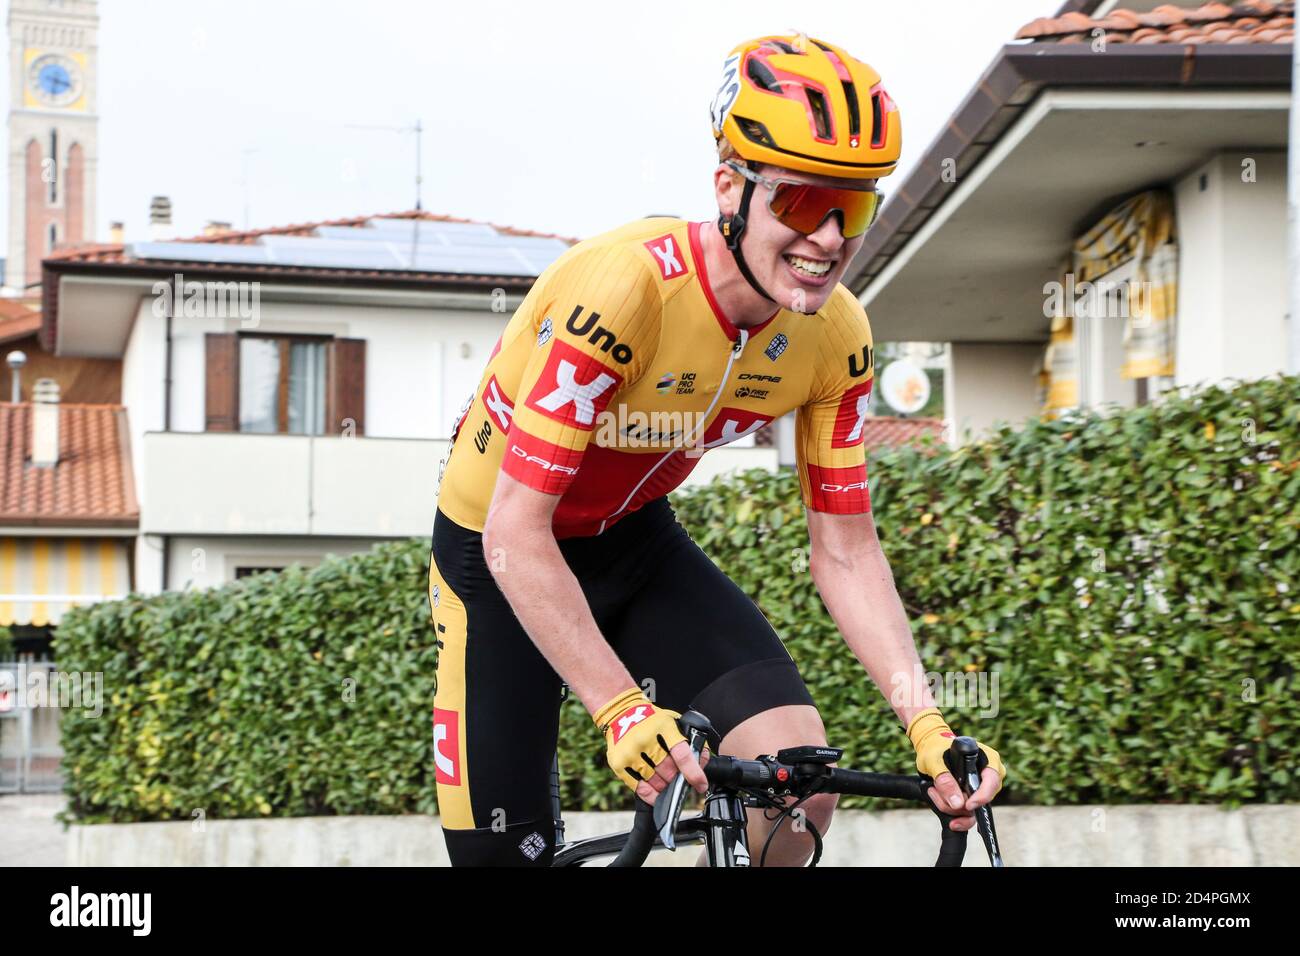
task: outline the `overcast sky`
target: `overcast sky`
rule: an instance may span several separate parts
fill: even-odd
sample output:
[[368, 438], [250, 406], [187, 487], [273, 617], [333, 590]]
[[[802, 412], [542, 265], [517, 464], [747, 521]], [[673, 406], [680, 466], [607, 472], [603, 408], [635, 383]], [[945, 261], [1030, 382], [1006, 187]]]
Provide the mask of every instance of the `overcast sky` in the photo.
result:
[[712, 212], [712, 149], [707, 113], [727, 50], [744, 38], [796, 29], [833, 42], [876, 67], [903, 113], [904, 151], [897, 184], [1016, 28], [1059, 7], [1059, 0], [858, 0], [854, 2], [539, 2], [375, 0], [100, 0], [98, 238], [106, 238], [110, 221], [125, 221], [128, 239], [145, 237], [151, 195], [171, 196], [178, 235], [197, 234], [209, 219], [260, 227], [406, 209], [414, 206], [414, 136], [353, 126], [405, 127], [423, 121], [424, 209], [581, 238], [654, 212], [702, 219]]

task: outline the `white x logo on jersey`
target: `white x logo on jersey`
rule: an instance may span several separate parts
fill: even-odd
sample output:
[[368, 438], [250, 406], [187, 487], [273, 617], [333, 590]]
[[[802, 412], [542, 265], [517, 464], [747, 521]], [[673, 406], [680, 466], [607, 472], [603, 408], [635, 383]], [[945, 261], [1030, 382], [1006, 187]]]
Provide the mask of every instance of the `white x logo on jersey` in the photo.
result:
[[769, 422], [763, 419], [757, 419], [742, 431], [739, 427], [739, 422], [733, 419], [729, 419], [722, 422], [720, 437], [703, 444], [704, 449], [712, 448], [731, 443], [756, 431]]
[[489, 383], [488, 388], [484, 396], [485, 405], [489, 412], [494, 415], [503, 431], [508, 431], [510, 426], [513, 406], [501, 396], [497, 382], [493, 379]]
[[455, 777], [455, 767], [453, 759], [439, 752], [439, 744], [447, 740], [448, 730], [447, 725], [435, 723], [433, 727], [434, 743], [434, 756], [436, 768], [449, 777]]
[[608, 389], [615, 381], [614, 377], [604, 372], [598, 374], [591, 382], [581, 385], [575, 381], [576, 365], [561, 358], [557, 367], [557, 388], [536, 402], [539, 407], [553, 413], [571, 402], [575, 405], [575, 419], [578, 424], [589, 425], [594, 422], [595, 414], [594, 401]]
[[651, 245], [647, 246], [660, 261], [661, 270], [666, 278], [685, 271], [677, 256], [675, 245], [672, 236], [665, 236], [662, 246]]
[[856, 402], [856, 409], [857, 419], [855, 425], [847, 435], [845, 440], [846, 444], [853, 444], [862, 438], [863, 430], [866, 418], [869, 401], [869, 397], [866, 393], [857, 397]]
[[615, 737], [615, 741], [621, 740], [630, 728], [641, 722], [648, 717], [646, 705], [639, 705], [634, 709], [619, 718], [617, 722], [618, 726]]

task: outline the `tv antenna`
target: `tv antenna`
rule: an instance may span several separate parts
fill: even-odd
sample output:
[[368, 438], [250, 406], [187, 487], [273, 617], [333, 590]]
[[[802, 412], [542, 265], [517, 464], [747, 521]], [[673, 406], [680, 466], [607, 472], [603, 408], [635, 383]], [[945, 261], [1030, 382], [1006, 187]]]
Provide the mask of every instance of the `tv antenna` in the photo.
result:
[[346, 128], [364, 130], [393, 132], [401, 134], [414, 133], [415, 145], [415, 173], [414, 177], [415, 195], [415, 210], [422, 210], [422, 135], [423, 129], [421, 119], [417, 118], [414, 124], [409, 126], [397, 126], [358, 124], [347, 124]]
[[246, 232], [250, 227], [250, 193], [251, 185], [250, 156], [260, 151], [255, 148], [244, 148], [241, 152], [241, 176], [239, 183], [242, 188], [243, 202], [243, 227]]

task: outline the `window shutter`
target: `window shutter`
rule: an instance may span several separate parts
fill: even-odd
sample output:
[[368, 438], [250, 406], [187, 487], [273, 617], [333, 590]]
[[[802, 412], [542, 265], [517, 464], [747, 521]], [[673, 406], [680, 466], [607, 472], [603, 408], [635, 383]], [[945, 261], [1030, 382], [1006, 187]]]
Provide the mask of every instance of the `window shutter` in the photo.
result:
[[205, 427], [208, 432], [237, 432], [239, 428], [239, 338], [237, 333], [206, 333], [205, 338], [206, 384], [205, 391]]
[[327, 434], [336, 435], [345, 434], [349, 419], [352, 423], [350, 433], [359, 436], [364, 435], [365, 387], [365, 339], [333, 339], [330, 345], [326, 426]]

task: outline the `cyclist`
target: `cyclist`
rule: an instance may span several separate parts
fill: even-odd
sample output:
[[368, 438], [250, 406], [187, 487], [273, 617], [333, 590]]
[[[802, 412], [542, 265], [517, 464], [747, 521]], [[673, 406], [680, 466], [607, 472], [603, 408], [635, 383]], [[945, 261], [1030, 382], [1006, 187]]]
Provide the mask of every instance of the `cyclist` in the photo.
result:
[[[436, 793], [452, 864], [547, 865], [555, 848], [548, 778], [557, 741], [562, 681], [579, 698], [606, 737], [610, 768], [648, 802], [680, 771], [701, 792], [706, 781], [673, 720], [691, 706], [709, 716], [722, 738], [722, 752], [748, 758], [790, 746], [826, 743], [823, 724], [793, 660], [760, 610], [686, 535], [666, 501], [706, 449], [731, 442], [794, 410], [798, 469], [809, 529], [813, 581], [848, 644], [881, 690], [922, 673], [910, 630], [870, 515], [862, 427], [874, 372], [871, 333], [862, 305], [838, 283], [882, 202], [875, 182], [895, 170], [901, 143], [899, 112], [873, 69], [834, 45], [800, 35], [755, 38], [730, 52], [711, 112], [719, 162], [712, 175], [719, 212], [716, 223], [647, 218], [579, 243], [543, 272], [507, 325], [457, 426], [441, 479], [430, 566], [430, 602], [440, 649], [433, 717]], [[975, 808], [991, 800], [1005, 773], [993, 749], [979, 790], [967, 802], [941, 761], [952, 734], [924, 684], [904, 688], [894, 707], [917, 753], [917, 768], [937, 780], [932, 796], [960, 817], [953, 826], [970, 829]], [[784, 828], [772, 842], [768, 861], [798, 866], [812, 853], [812, 835]], [[825, 833], [836, 798], [818, 794], [804, 804], [808, 822]], [[761, 845], [770, 823], [756, 814], [749, 824], [751, 845]]]

